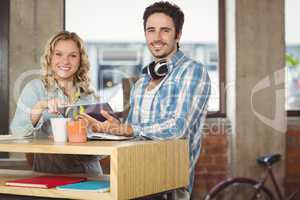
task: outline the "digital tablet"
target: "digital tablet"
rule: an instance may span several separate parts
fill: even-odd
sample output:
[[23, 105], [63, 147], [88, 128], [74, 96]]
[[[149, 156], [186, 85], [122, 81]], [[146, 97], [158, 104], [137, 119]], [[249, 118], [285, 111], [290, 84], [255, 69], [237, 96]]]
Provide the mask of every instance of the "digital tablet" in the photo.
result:
[[72, 118], [74, 112], [80, 113], [80, 110], [82, 110], [87, 114], [101, 122], [103, 122], [107, 119], [105, 117], [101, 115], [100, 110], [104, 110], [106, 111], [112, 116], [119, 120], [118, 116], [114, 113], [111, 107], [108, 103], [101, 103], [97, 104], [79, 105], [72, 106], [62, 107], [58, 109], [61, 114], [65, 117], [69, 117]]
[[90, 132], [87, 137], [90, 140], [117, 140], [115, 141], [122, 140], [131, 140], [135, 138], [133, 136], [131, 137], [122, 136], [110, 134], [108, 133], [102, 133]]

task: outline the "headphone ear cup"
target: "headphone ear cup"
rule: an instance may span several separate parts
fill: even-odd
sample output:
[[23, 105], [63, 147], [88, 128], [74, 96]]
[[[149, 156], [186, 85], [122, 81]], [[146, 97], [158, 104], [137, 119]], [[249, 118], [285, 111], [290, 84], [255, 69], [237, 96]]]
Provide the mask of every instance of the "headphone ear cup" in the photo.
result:
[[164, 77], [165, 76], [168, 74], [169, 68], [167, 60], [163, 59], [163, 60], [158, 61], [155, 66], [154, 70], [156, 75], [160, 77]]
[[159, 79], [160, 78], [157, 74], [155, 70], [156, 66], [156, 64], [157, 63], [153, 62], [149, 65], [148, 69], [148, 73], [152, 80], [153, 79], [156, 80], [154, 79]]
[[148, 65], [147, 70], [148, 74], [151, 78], [152, 79], [159, 79], [165, 77], [168, 73], [169, 69], [167, 60], [163, 59], [164, 60], [160, 60], [157, 62], [153, 62]]

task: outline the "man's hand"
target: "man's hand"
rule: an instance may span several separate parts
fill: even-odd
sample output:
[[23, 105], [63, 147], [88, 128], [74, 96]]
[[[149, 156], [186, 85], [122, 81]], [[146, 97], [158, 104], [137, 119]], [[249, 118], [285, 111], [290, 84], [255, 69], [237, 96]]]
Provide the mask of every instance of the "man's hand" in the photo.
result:
[[116, 135], [120, 135], [129, 137], [133, 135], [133, 130], [131, 126], [127, 124], [121, 124], [119, 120], [112, 116], [107, 112], [103, 110], [101, 110], [101, 115], [107, 119], [106, 121], [102, 122], [99, 121], [95, 119], [87, 114], [84, 113], [80, 115], [80, 117], [87, 121], [89, 125], [94, 132], [101, 132], [108, 133]]

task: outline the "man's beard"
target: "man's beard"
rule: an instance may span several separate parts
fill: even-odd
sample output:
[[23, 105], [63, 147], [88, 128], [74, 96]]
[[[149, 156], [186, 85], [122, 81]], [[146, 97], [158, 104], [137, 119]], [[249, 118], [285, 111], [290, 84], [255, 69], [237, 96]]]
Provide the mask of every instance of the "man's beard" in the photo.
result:
[[153, 57], [158, 58], [156, 59], [160, 59], [168, 57], [174, 50], [175, 49], [172, 49], [167, 52], [163, 52], [162, 54], [154, 52], [156, 51], [154, 50], [151, 51]]

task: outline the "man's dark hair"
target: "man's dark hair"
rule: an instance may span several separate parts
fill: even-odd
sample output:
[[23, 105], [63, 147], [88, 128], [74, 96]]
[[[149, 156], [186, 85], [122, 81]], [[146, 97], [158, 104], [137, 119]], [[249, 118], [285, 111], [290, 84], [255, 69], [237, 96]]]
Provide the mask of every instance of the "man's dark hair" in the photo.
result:
[[164, 1], [160, 1], [151, 5], [146, 8], [143, 15], [143, 19], [144, 31], [146, 30], [146, 23], [149, 16], [155, 13], [163, 13], [168, 16], [171, 17], [175, 25], [176, 37], [182, 30], [182, 29], [184, 22], [184, 14], [180, 8], [177, 5], [169, 3], [170, 2]]

